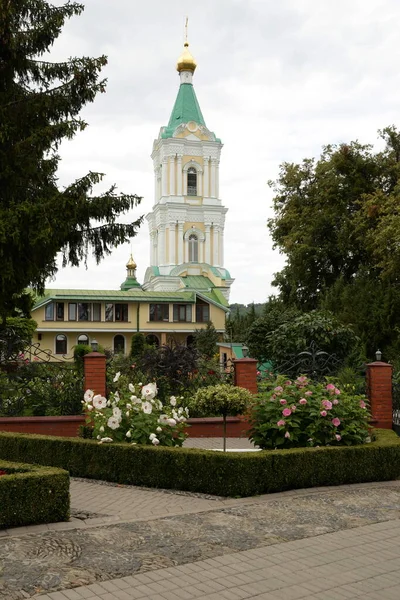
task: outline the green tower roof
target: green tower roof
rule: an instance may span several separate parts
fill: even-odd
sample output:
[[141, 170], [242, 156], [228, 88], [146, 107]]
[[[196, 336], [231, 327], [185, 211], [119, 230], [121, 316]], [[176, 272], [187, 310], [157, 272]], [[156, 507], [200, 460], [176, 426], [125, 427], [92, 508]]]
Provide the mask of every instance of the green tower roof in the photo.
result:
[[172, 136], [176, 128], [181, 124], [193, 121], [201, 125], [206, 126], [192, 83], [181, 83], [178, 93], [171, 115], [169, 122], [162, 135], [163, 138], [168, 138]]

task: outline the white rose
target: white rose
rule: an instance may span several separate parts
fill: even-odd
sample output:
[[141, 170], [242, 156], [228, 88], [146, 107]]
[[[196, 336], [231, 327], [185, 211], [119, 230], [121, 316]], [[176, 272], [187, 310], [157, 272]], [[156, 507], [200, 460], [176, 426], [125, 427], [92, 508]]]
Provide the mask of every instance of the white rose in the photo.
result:
[[135, 391], [135, 386], [131, 383], [129, 383], [128, 387], [130, 392], [134, 393]]
[[128, 410], [132, 409], [132, 406], [129, 402], [128, 404], [127, 402], [126, 407]]
[[187, 420], [186, 417], [182, 416], [180, 418], [179, 416], [178, 422], [185, 422]]
[[168, 421], [167, 421], [170, 426], [175, 426], [176, 424], [176, 420], [172, 418], [168, 418]]
[[161, 414], [158, 420], [159, 423], [162, 424], [167, 424], [168, 422], [168, 415], [164, 414]]
[[88, 406], [87, 404], [87, 409], [88, 411], [92, 411], [93, 410], [93, 406], [89, 404]]
[[142, 402], [141, 408], [144, 413], [147, 414], [151, 414], [153, 408], [151, 403], [149, 402]]
[[117, 390], [114, 394], [114, 399], [116, 403], [119, 403], [120, 399], [120, 396]]
[[91, 402], [93, 398], [94, 394], [93, 390], [89, 389], [87, 389], [84, 395], [84, 401], [87, 402]]
[[177, 403], [176, 397], [175, 396], [171, 396], [170, 398], [170, 402], [171, 406], [175, 407]]
[[108, 419], [107, 424], [108, 427], [114, 430], [119, 428], [120, 421], [115, 417], [113, 416]]
[[141, 394], [142, 392], [142, 397], [147, 399], [145, 400], [148, 400], [153, 399], [157, 394], [157, 388], [156, 383], [150, 383], [142, 387]]
[[100, 432], [103, 433], [105, 431], [104, 426], [101, 426], [99, 429]]
[[162, 432], [162, 429], [159, 425], [156, 429], [157, 434], [158, 433]]
[[121, 420], [122, 415], [121, 411], [118, 407], [114, 407], [113, 410], [113, 415], [116, 419]]
[[129, 431], [131, 430], [127, 431], [126, 436], [127, 438], [131, 438], [131, 431]]
[[149, 436], [149, 440], [152, 441], [152, 440], [157, 438], [156, 434], [155, 433], [151, 433]]
[[122, 372], [117, 372], [113, 380], [114, 384], [115, 383], [119, 380], [121, 373]]
[[105, 408], [107, 405], [107, 399], [99, 394], [93, 397], [93, 406], [98, 409], [100, 410]]
[[157, 445], [159, 445], [160, 441], [158, 440], [159, 439], [155, 437], [154, 439], [153, 437], [152, 444], [156, 446]]

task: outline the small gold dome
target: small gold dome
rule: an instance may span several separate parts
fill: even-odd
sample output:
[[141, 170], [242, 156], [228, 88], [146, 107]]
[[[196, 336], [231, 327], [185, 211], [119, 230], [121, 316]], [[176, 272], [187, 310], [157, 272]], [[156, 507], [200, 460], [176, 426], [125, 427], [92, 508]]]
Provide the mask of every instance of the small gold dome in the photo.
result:
[[195, 60], [191, 54], [188, 49], [189, 43], [186, 41], [184, 44], [184, 50], [182, 54], [179, 58], [176, 67], [178, 72], [185, 71], [189, 71], [194, 72], [197, 66], [197, 64]]
[[137, 266], [133, 258], [132, 253], [130, 257], [130, 258], [126, 266], [129, 269], [136, 269], [137, 267]]

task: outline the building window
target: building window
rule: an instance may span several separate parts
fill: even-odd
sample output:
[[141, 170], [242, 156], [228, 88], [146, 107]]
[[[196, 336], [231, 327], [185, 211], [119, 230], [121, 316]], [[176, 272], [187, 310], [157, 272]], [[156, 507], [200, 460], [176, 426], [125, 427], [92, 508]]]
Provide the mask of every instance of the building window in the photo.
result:
[[149, 321], [164, 321], [169, 322], [169, 304], [150, 304], [149, 313]]
[[51, 304], [47, 304], [45, 308], [45, 320], [48, 321], [53, 321], [54, 319], [54, 303], [49, 303]]
[[187, 195], [193, 196], [197, 196], [197, 173], [195, 168], [194, 167], [190, 167], [187, 172]]
[[77, 319], [77, 304], [75, 303], [69, 303], [68, 308], [68, 320], [71, 321], [76, 321]]
[[64, 303], [58, 303], [57, 301], [56, 306], [56, 320], [59, 321], [64, 321]]
[[189, 247], [189, 262], [198, 262], [198, 239], [196, 235], [195, 234], [191, 234], [188, 241]]
[[114, 305], [112, 304], [108, 304], [108, 302], [105, 306], [105, 321], [113, 321], [114, 319]]
[[147, 344], [154, 347], [159, 347], [160, 344], [157, 336], [153, 334], [150, 334], [146, 336], [146, 344]]
[[120, 335], [116, 335], [114, 338], [114, 343], [113, 347], [114, 353], [125, 353], [125, 340], [124, 336]]
[[85, 334], [82, 334], [78, 336], [78, 341], [77, 339], [78, 344], [83, 345], [89, 345], [89, 336]]
[[128, 320], [128, 304], [115, 304], [115, 321], [122, 321], [127, 322]]
[[56, 354], [63, 354], [63, 355], [67, 353], [67, 339], [65, 335], [60, 334], [56, 336], [55, 350]]
[[174, 322], [192, 322], [192, 306], [189, 304], [173, 304], [173, 318]]
[[210, 321], [210, 317], [209, 304], [200, 300], [197, 300], [196, 305], [196, 322], [201, 322], [206, 323]]
[[78, 303], [78, 321], [90, 321], [91, 319], [91, 304], [89, 303]]
[[99, 303], [93, 303], [92, 320], [95, 321], [101, 321], [101, 304]]

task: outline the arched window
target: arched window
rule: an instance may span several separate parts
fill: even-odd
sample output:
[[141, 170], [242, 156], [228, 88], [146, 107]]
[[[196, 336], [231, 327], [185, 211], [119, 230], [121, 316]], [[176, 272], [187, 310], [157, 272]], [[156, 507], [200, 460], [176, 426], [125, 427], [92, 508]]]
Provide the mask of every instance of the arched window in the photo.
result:
[[157, 336], [153, 334], [150, 334], [146, 336], [146, 344], [156, 347], [159, 347], [159, 340]]
[[191, 234], [188, 241], [189, 247], [189, 262], [198, 262], [198, 239], [197, 235], [193, 234]]
[[89, 336], [85, 334], [80, 334], [82, 335], [79, 335], [77, 340], [78, 344], [83, 345], [89, 345]]
[[191, 196], [197, 196], [197, 172], [195, 168], [194, 167], [190, 167], [187, 172], [187, 194]]
[[195, 339], [193, 335], [189, 335], [188, 337], [187, 335], [186, 343], [187, 347], [192, 347], [194, 344]]
[[115, 354], [120, 353], [125, 353], [125, 340], [124, 336], [120, 335], [116, 335], [114, 338], [114, 345], [113, 349]]
[[64, 335], [60, 334], [56, 336], [55, 345], [55, 353], [58, 354], [66, 354], [67, 352], [67, 337]]

